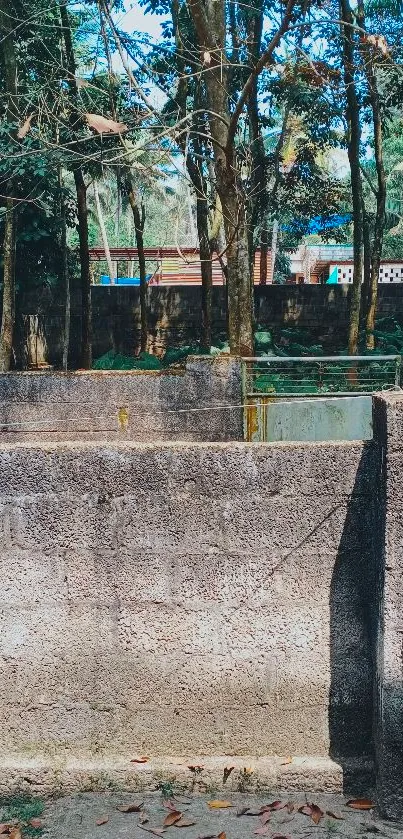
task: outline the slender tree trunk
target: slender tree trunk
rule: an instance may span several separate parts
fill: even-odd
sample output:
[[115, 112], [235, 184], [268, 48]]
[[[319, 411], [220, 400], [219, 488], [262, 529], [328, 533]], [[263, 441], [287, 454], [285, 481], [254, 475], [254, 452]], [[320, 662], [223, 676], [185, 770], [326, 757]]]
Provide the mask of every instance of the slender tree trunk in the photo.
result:
[[361, 300], [361, 321], [363, 326], [365, 326], [366, 317], [368, 309], [370, 291], [371, 277], [371, 252], [370, 231], [370, 227], [368, 215], [364, 205], [363, 208], [363, 244], [364, 254], [363, 258], [364, 264], [363, 280]]
[[[376, 72], [372, 47], [364, 45], [362, 50], [364, 70], [366, 77], [371, 106], [374, 131], [374, 148], [377, 179], [376, 204], [376, 211], [373, 242], [371, 256], [371, 275], [366, 316], [366, 346], [368, 350], [374, 350], [375, 340], [374, 334], [377, 305], [379, 274], [382, 251], [384, 230], [386, 221], [386, 198], [387, 186], [383, 155], [383, 137], [381, 107]], [[365, 29], [365, 11], [363, 1], [359, 0], [358, 7], [358, 22], [361, 29]]]
[[105, 253], [109, 274], [111, 281], [115, 280], [113, 269], [113, 265], [111, 257], [107, 233], [105, 225], [104, 218], [100, 201], [98, 188], [95, 180], [93, 185], [95, 202], [98, 222], [101, 234], [102, 241]]
[[[200, 344], [202, 353], [209, 354], [211, 349], [212, 333], [212, 260], [208, 221], [208, 203], [205, 180], [202, 175], [200, 162], [196, 163], [195, 159], [189, 152], [186, 156], [186, 166], [196, 194], [196, 217], [201, 269], [202, 289], [202, 318]], [[201, 144], [195, 138], [194, 142], [199, 161], [203, 151]]]
[[[253, 80], [247, 102], [247, 107], [249, 126], [251, 150], [251, 205], [248, 222], [249, 245], [252, 287], [253, 289], [253, 280], [255, 245], [255, 231], [259, 224], [262, 230], [265, 210], [267, 201], [265, 149], [259, 119], [258, 82], [257, 76]], [[255, 66], [260, 56], [263, 31], [264, 3], [260, 0], [255, 0], [252, 12], [248, 6], [244, 8], [246, 28], [249, 33], [249, 55], [248, 64]]]
[[62, 173], [60, 169], [59, 174], [60, 202], [61, 232], [60, 238], [61, 260], [61, 278], [63, 287], [65, 291], [65, 310], [64, 327], [62, 367], [66, 372], [68, 368], [68, 364], [70, 340], [71, 300], [69, 268], [68, 262], [67, 239], [66, 210], [64, 197], [62, 192], [63, 184]]
[[353, 28], [354, 20], [349, 0], [340, 0], [340, 15], [342, 22], [341, 30], [344, 78], [347, 104], [346, 111], [348, 130], [348, 151], [351, 179], [354, 233], [353, 238], [354, 263], [353, 282], [351, 291], [348, 348], [349, 354], [353, 355], [357, 353], [359, 332], [361, 290], [363, 274], [363, 197], [360, 164], [360, 141], [361, 137], [360, 112], [356, 89], [354, 71], [355, 51], [354, 32]]
[[147, 351], [148, 333], [147, 292], [146, 271], [146, 264], [144, 250], [144, 237], [145, 211], [143, 203], [138, 201], [132, 181], [130, 180], [128, 184], [129, 190], [129, 200], [132, 210], [135, 229], [136, 244], [138, 253], [140, 280], [140, 315], [141, 325], [140, 348], [141, 352]]
[[12, 353], [13, 337], [15, 317], [15, 221], [13, 201], [12, 198], [7, 198], [6, 205], [5, 230], [4, 234], [3, 247], [4, 273], [3, 271], [3, 297], [2, 314], [0, 338], [0, 372], [6, 372], [10, 369]]
[[[16, 235], [16, 216], [13, 198], [13, 185], [11, 179], [6, 187], [8, 194], [6, 201], [3, 248], [4, 269], [3, 274], [3, 295], [2, 314], [0, 334], [0, 372], [7, 372], [10, 368], [11, 363], [15, 318], [15, 257]], [[8, 123], [18, 123], [17, 78], [17, 66], [13, 30], [13, 18], [10, 14], [10, 4], [1, 0], [0, 5], [0, 30], [2, 34], [0, 52], [4, 69], [5, 85], [5, 91], [7, 98], [6, 118]]]
[[[81, 366], [86, 369], [91, 368], [92, 358], [91, 290], [90, 262], [88, 236], [88, 221], [87, 190], [82, 169], [79, 165], [73, 172], [77, 197], [77, 209], [81, 281], [81, 315], [82, 319], [81, 334]], [[74, 55], [70, 24], [67, 7], [64, 2], [60, 2], [60, 13], [65, 50], [66, 65], [71, 102], [71, 117], [70, 122], [73, 132], [80, 123], [80, 116], [78, 108], [78, 92], [76, 80], [76, 67]]]
[[201, 352], [209, 354], [211, 349], [212, 337], [212, 265], [210, 245], [208, 229], [208, 210], [207, 199], [198, 196], [196, 206], [199, 246], [201, 265], [202, 287], [202, 309]]
[[92, 328], [91, 305], [91, 286], [90, 261], [88, 239], [88, 219], [87, 196], [87, 188], [85, 184], [81, 168], [74, 171], [74, 176], [77, 198], [77, 208], [80, 262], [81, 268], [81, 313], [82, 317], [81, 334], [81, 366], [85, 369], [90, 369], [92, 362]]
[[272, 283], [274, 281], [275, 269], [275, 265], [277, 256], [278, 244], [278, 235], [279, 227], [277, 219], [274, 219], [273, 223], [272, 232], [271, 258], [271, 270], [270, 272], [271, 276], [270, 278]]
[[268, 247], [268, 238], [267, 221], [265, 218], [262, 225], [260, 241], [260, 255], [259, 278], [259, 285], [267, 285], [267, 269]]

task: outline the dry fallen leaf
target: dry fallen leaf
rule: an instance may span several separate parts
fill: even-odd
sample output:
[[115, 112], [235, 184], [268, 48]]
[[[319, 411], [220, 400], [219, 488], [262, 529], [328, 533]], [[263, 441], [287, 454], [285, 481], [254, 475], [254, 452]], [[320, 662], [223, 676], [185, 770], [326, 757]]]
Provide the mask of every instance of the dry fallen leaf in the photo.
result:
[[109, 819], [109, 818], [107, 815], [96, 820], [96, 825], [99, 826], [103, 825], [108, 823]]
[[164, 807], [172, 811], [176, 811], [177, 809], [177, 807], [175, 803], [172, 799], [164, 799], [162, 803]]
[[259, 827], [254, 831], [254, 835], [258, 835], [263, 836], [268, 835], [270, 828], [271, 827], [267, 824]]
[[208, 802], [208, 806], [213, 809], [221, 809], [228, 808], [233, 806], [232, 803], [226, 800], [213, 800]]
[[22, 839], [22, 834], [20, 829], [17, 825], [17, 827], [12, 828], [9, 834], [9, 839]]
[[189, 818], [183, 816], [180, 820], [175, 822], [175, 827], [180, 828], [191, 826], [195, 825], [197, 823], [195, 821]]
[[223, 830], [222, 832], [219, 833], [221, 834], [218, 834], [217, 839], [227, 839], [226, 834]]
[[280, 766], [283, 766], [291, 764], [293, 759], [292, 757], [288, 757], [283, 759], [280, 761]]
[[287, 802], [286, 808], [288, 813], [290, 814], [293, 813], [294, 809], [294, 803], [290, 801], [291, 802]]
[[32, 112], [27, 118], [18, 130], [17, 135], [17, 139], [22, 139], [26, 136], [29, 131], [31, 126], [31, 122], [33, 118], [34, 114]]
[[146, 756], [142, 756], [130, 760], [131, 764], [132, 763], [142, 764], [148, 762], [149, 758]]
[[340, 814], [336, 813], [333, 811], [327, 811], [327, 814], [328, 816], [337, 820], [343, 820], [344, 818], [345, 817]]
[[166, 827], [174, 824], [182, 818], [182, 814], [180, 811], [174, 810], [173, 810], [166, 816], [163, 823]]
[[8, 834], [10, 830], [11, 828], [12, 830], [12, 824], [2, 823], [0, 825], [0, 835]]
[[234, 766], [230, 766], [232, 767], [225, 767], [223, 773], [223, 783], [225, 784], [233, 770], [234, 770]]
[[30, 826], [37, 829], [43, 827], [43, 821], [39, 818], [31, 818], [29, 821], [29, 826]]
[[266, 811], [260, 815], [260, 820], [263, 826], [264, 825], [265, 825], [270, 821], [271, 817], [271, 811], [267, 810], [269, 811]]
[[121, 133], [128, 130], [128, 126], [124, 123], [108, 119], [98, 114], [86, 113], [86, 118], [88, 125], [99, 133]]
[[133, 804], [119, 805], [115, 808], [119, 811], [123, 813], [135, 813], [140, 812], [142, 807], [143, 807], [143, 802], [142, 802], [138, 804], [132, 803]]
[[311, 818], [315, 825], [319, 824], [324, 815], [324, 813], [318, 805], [312, 804], [311, 807]]
[[310, 816], [312, 815], [312, 810], [311, 805], [306, 804], [308, 805], [303, 805], [298, 808], [298, 812], [299, 812], [305, 815]]
[[286, 835], [277, 833], [276, 833], [272, 835], [271, 839], [290, 839], [290, 837]]
[[282, 800], [276, 800], [264, 806], [263, 806], [260, 811], [262, 813], [268, 811], [276, 811], [284, 808], [288, 805], [286, 803], [281, 801]]
[[375, 803], [368, 799], [364, 798], [358, 799], [353, 799], [346, 802], [346, 806], [347, 806], [353, 809], [362, 810], [369, 810], [375, 808]]

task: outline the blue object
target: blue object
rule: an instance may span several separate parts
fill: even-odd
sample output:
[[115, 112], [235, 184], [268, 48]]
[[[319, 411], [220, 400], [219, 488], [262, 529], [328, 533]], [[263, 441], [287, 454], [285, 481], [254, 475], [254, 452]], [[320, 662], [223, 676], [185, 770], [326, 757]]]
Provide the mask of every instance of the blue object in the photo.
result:
[[320, 232], [322, 230], [330, 229], [341, 226], [348, 223], [352, 220], [352, 213], [342, 215], [336, 214], [327, 217], [319, 216], [313, 218], [305, 225], [304, 223], [300, 223], [296, 220], [289, 225], [282, 227], [283, 230], [288, 231], [302, 230], [307, 234], [312, 234]]
[[[140, 284], [140, 277], [118, 277], [116, 281], [118, 285], [122, 285], [139, 286]], [[146, 283], [150, 280], [152, 275], [148, 274], [147, 276], [146, 274]]]
[[107, 275], [101, 275], [100, 277], [100, 281], [101, 285], [109, 285], [111, 284], [110, 277]]

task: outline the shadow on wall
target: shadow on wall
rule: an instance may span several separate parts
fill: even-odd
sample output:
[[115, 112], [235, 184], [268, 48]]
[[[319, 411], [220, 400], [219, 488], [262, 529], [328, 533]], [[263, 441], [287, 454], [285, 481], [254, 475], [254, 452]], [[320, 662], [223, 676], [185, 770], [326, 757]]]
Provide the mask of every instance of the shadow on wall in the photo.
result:
[[381, 526], [382, 506], [378, 490], [379, 480], [378, 455], [376, 446], [371, 442], [364, 445], [353, 491], [348, 502], [347, 513], [332, 577], [330, 592], [330, 634], [331, 680], [329, 706], [330, 756], [343, 767], [344, 793], [368, 797], [374, 785], [373, 698], [376, 669], [377, 604], [379, 548], [383, 535]]

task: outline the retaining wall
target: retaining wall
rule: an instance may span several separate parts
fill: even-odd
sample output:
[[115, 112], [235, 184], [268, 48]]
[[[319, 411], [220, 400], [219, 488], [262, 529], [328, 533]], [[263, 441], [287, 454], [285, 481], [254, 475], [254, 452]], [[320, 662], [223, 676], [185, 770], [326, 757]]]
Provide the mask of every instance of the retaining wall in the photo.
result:
[[190, 357], [186, 365], [172, 370], [152, 371], [33, 372], [0, 374], [0, 440], [84, 440], [134, 440], [150, 442], [154, 440], [213, 440], [242, 439], [241, 372], [238, 360], [223, 356], [215, 358]]
[[[350, 286], [291, 285], [279, 286], [255, 287], [255, 310], [256, 322], [277, 336], [282, 327], [295, 326], [308, 330], [313, 340], [323, 343], [327, 353], [338, 352], [347, 346]], [[93, 328], [93, 350], [95, 359], [112, 348], [131, 356], [140, 344], [139, 291], [136, 287], [105, 287], [97, 286], [92, 288]], [[201, 287], [153, 287], [148, 290], [150, 349], [159, 352], [170, 346], [184, 345], [199, 339], [201, 324]], [[48, 288], [39, 293], [37, 289], [33, 292], [21, 291], [17, 299], [17, 320], [15, 340], [15, 356], [17, 367], [23, 367], [25, 362], [25, 339], [28, 315], [39, 315], [39, 323], [47, 344], [50, 363], [60, 367], [63, 353], [64, 309], [63, 297], [58, 291], [55, 296]], [[379, 286], [378, 317], [394, 317], [403, 324], [403, 284], [384, 285]], [[72, 369], [79, 367], [80, 325], [79, 293], [74, 280], [72, 292], [71, 341], [69, 365]], [[212, 316], [214, 339], [224, 338], [226, 333], [225, 288], [214, 287], [212, 291]]]
[[[235, 765], [226, 788], [346, 790], [368, 795], [375, 763], [378, 800], [387, 816], [403, 817], [402, 510], [403, 452], [403, 397], [398, 393], [375, 398], [374, 442], [249, 444], [228, 439], [241, 433], [238, 414], [225, 426], [226, 410], [217, 424], [178, 429], [189, 441], [166, 440], [173, 427], [158, 427], [162, 377], [114, 374], [65, 376], [8, 374], [1, 379], [3, 422], [6, 404], [29, 423], [58, 403], [73, 412], [69, 443], [24, 429], [22, 442], [10, 436], [0, 440], [0, 563], [3, 569], [0, 596], [0, 790], [42, 792], [116, 784], [135, 789], [174, 779], [190, 787], [196, 778], [188, 766], [203, 766], [198, 782], [220, 788], [224, 766]], [[114, 439], [77, 439], [77, 421], [91, 399], [122, 406], [122, 394], [138, 397], [142, 387], [158, 409], [147, 417], [153, 442], [144, 442], [145, 428], [120, 429]], [[237, 360], [204, 363], [195, 358], [193, 372], [189, 369], [163, 398], [207, 398], [234, 399], [240, 392]], [[149, 755], [146, 764], [131, 764], [133, 756]], [[214, 434], [224, 442], [199, 442]]]
[[[341, 790], [347, 779], [368, 790], [372, 753], [372, 641], [370, 617], [374, 595], [373, 506], [376, 452], [372, 444], [326, 444], [166, 443], [87, 443], [4, 444], [0, 449], [1, 566], [0, 649], [0, 789], [19, 786], [45, 790], [112, 782], [135, 787], [169, 776], [190, 784], [193, 776], [187, 765], [206, 765], [205, 780], [221, 786], [223, 765], [253, 766], [252, 786]], [[143, 754], [153, 759], [144, 767], [132, 765], [130, 759]], [[238, 770], [227, 786], [240, 784]]]

